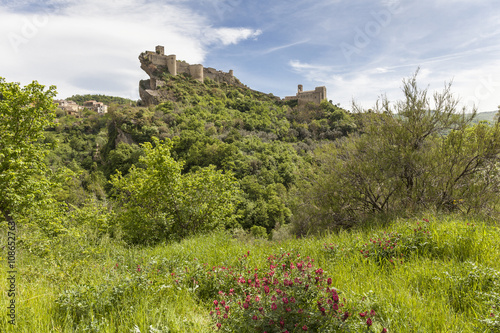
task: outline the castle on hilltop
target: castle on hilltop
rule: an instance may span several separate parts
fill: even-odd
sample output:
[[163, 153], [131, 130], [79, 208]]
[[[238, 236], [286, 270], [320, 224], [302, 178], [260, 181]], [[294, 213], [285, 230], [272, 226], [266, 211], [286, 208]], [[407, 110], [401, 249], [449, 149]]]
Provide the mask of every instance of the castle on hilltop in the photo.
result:
[[[203, 83], [206, 78], [208, 78], [219, 83], [224, 83], [238, 87], [250, 89], [246, 85], [242, 84], [234, 75], [232, 70], [225, 72], [211, 68], [207, 68], [200, 64], [189, 64], [184, 61], [180, 61], [176, 59], [176, 55], [165, 55], [164, 46], [158, 45], [154, 51], [146, 51], [140, 54], [139, 59], [141, 64], [141, 68], [150, 76], [149, 80], [141, 80], [139, 86], [139, 91], [140, 97], [145, 105], [159, 104], [163, 100], [168, 99], [167, 93], [159, 88], [166, 85], [163, 74], [167, 73], [174, 76], [182, 74], [186, 74], [190, 76], [194, 79]], [[326, 87], [317, 87], [312, 91], [303, 91], [303, 86], [299, 84], [296, 96], [288, 96], [283, 100], [297, 100], [299, 104], [311, 102], [319, 104], [322, 100], [326, 100]], [[275, 98], [279, 101], [279, 97], [272, 96]]]
[[147, 104], [156, 104], [159, 96], [157, 89], [166, 84], [162, 79], [162, 74], [166, 72], [174, 76], [181, 74], [188, 74], [194, 79], [203, 82], [206, 77], [220, 83], [225, 83], [241, 87], [245, 87], [233, 74], [233, 70], [229, 70], [229, 72], [225, 72], [211, 68], [204, 67], [200, 64], [190, 64], [176, 59], [176, 55], [165, 55], [164, 46], [158, 45], [154, 51], [148, 51], [144, 52], [138, 57], [141, 63], [141, 67], [150, 77], [149, 82], [141, 81], [139, 91], [141, 99]]
[[316, 87], [315, 90], [307, 91], [303, 91], [303, 85], [299, 83], [298, 88], [298, 93], [294, 96], [287, 96], [283, 99], [286, 101], [293, 100], [297, 100], [299, 104], [307, 103], [311, 102], [315, 103], [320, 104], [322, 100], [327, 100], [326, 87], [324, 86]]

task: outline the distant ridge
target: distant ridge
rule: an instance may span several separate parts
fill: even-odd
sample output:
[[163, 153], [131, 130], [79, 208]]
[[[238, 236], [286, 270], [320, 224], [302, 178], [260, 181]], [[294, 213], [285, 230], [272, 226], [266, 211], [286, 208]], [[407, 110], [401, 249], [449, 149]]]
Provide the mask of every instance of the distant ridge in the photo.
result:
[[496, 120], [496, 116], [498, 113], [498, 111], [489, 111], [487, 112], [481, 112], [477, 113], [475, 119], [474, 117], [474, 122], [477, 123], [481, 121], [487, 121], [491, 123], [494, 123]]

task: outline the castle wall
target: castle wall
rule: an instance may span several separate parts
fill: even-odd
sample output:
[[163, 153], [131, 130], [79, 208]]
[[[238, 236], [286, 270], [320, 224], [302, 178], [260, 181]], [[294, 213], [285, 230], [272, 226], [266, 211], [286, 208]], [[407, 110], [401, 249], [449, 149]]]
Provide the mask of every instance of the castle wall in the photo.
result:
[[322, 100], [326, 100], [327, 98], [326, 91], [326, 87], [322, 86], [320, 87], [316, 87], [315, 90], [307, 91], [303, 91], [303, 87], [302, 85], [298, 85], [298, 91], [296, 95], [297, 96], [287, 96], [283, 99], [286, 100], [298, 100], [299, 103], [306, 103], [311, 102], [315, 103], [320, 104]]
[[224, 82], [230, 84], [235, 84], [235, 80], [232, 69], [228, 73], [221, 71], [219, 71], [213, 68], [204, 68], [203, 70], [204, 74], [204, 78], [205, 77], [209, 78], [217, 82], [223, 83]]
[[148, 59], [153, 65], [158, 66], [162, 66], [167, 67], [169, 73], [173, 75], [177, 75], [176, 59], [176, 55], [164, 55], [149, 51], [145, 51]]
[[204, 80], [204, 75], [203, 66], [199, 64], [195, 64], [197, 65], [189, 65], [189, 72], [192, 77], [197, 80], [201, 82], [205, 81]]

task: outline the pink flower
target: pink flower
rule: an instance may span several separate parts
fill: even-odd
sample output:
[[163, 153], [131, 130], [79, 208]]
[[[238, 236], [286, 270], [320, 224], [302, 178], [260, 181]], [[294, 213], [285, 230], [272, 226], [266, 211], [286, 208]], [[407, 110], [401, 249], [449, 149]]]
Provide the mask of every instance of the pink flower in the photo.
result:
[[218, 301], [216, 300], [214, 300], [213, 303], [216, 307], [218, 305]]
[[358, 314], [362, 317], [365, 317], [367, 314], [367, 312], [362, 312]]
[[216, 325], [218, 328], [219, 330], [221, 327], [221, 323], [217, 323]]
[[327, 281], [328, 285], [331, 285], [332, 283], [332, 279], [330, 278], [329, 277]]
[[370, 315], [371, 316], [375, 316], [376, 314], [376, 312], [372, 309], [371, 308]]
[[288, 298], [284, 297], [282, 299], [284, 304], [288, 304], [289, 300], [288, 302]]
[[258, 317], [255, 315], [251, 318], [256, 321], [257, 319], [258, 321]]
[[249, 307], [249, 303], [245, 302], [243, 304], [243, 308], [246, 309], [250, 308]]
[[303, 331], [307, 331], [308, 329], [306, 325], [305, 324], [302, 328]]
[[387, 329], [385, 328], [383, 328], [381, 332], [382, 333], [387, 333]]
[[366, 322], [366, 323], [369, 328], [372, 324], [372, 322], [371, 318], [368, 318]]
[[226, 312], [229, 312], [230, 307], [227, 305], [225, 307]]
[[277, 309], [277, 307], [276, 303], [272, 303], [271, 308], [273, 311]]

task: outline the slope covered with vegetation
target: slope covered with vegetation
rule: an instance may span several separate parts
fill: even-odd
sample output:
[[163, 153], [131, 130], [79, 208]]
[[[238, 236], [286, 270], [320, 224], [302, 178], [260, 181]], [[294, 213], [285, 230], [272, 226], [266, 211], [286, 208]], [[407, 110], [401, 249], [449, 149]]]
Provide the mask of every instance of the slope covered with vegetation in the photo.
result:
[[383, 99], [374, 110], [348, 112], [329, 102], [305, 105], [282, 101], [272, 96], [207, 80], [203, 84], [187, 76], [165, 77], [164, 91], [170, 100], [153, 107], [113, 103], [105, 116], [87, 110], [81, 119], [64, 115], [52, 105], [55, 87], [46, 88], [35, 82], [25, 87], [0, 79], [0, 200], [2, 249], [0, 255], [2, 267], [0, 287], [9, 291], [0, 304], [5, 309], [15, 301], [15, 326], [6, 315], [0, 318], [0, 330], [10, 332], [201, 332], [216, 330], [231, 332], [496, 332], [500, 326], [497, 308], [500, 304], [498, 216], [500, 212], [500, 122], [473, 124], [474, 115], [460, 111], [448, 87], [431, 101], [426, 90], [418, 89], [415, 76], [404, 81], [405, 99], [394, 104]]

